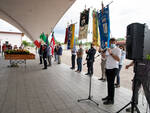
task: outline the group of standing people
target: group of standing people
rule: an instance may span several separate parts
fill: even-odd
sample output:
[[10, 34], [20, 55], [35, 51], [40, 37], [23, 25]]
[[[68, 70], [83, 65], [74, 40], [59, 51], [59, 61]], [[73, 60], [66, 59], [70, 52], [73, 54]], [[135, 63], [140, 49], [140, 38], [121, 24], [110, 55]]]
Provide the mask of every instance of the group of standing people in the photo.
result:
[[[73, 47], [73, 49], [71, 51], [72, 56], [71, 57], [72, 67], [69, 69], [75, 69], [75, 61], [77, 55], [77, 68], [76, 72], [79, 72], [79, 74], [82, 70], [82, 63], [83, 55], [84, 51], [82, 47], [82, 44], [79, 44], [79, 48], [77, 51], [75, 47]], [[96, 49], [94, 48], [94, 44], [91, 44], [91, 46], [89, 50], [86, 50], [86, 56], [87, 54], [86, 58], [87, 64], [86, 62], [87, 65], [87, 69], [88, 67], [87, 73], [84, 75], [93, 75], [93, 66], [95, 57], [94, 57], [96, 53]]]
[[[45, 44], [43, 45], [41, 45], [38, 51], [40, 59], [40, 63], [41, 65], [44, 61], [44, 68], [42, 69], [47, 69], [47, 66], [51, 66], [52, 64], [52, 56], [53, 58], [52, 51], [52, 47], [48, 46]], [[61, 58], [62, 52], [63, 51], [60, 43], [59, 45], [55, 46], [54, 51], [55, 60], [56, 62], [58, 58], [58, 64], [62, 63], [61, 62]]]
[[[120, 45], [122, 46], [117, 47], [116, 43], [117, 43], [116, 39], [112, 38], [111, 38], [109, 42], [110, 46], [110, 47], [103, 50], [99, 50], [99, 51], [101, 54], [101, 60], [102, 78], [99, 80], [107, 81], [107, 88], [108, 94], [105, 98], [101, 98], [103, 99], [101, 100], [105, 102], [103, 104], [107, 105], [114, 104], [114, 101], [115, 87], [120, 87], [120, 76], [119, 76], [121, 68], [123, 64], [123, 59], [124, 61], [126, 52], [125, 54], [124, 46]], [[87, 57], [86, 58], [87, 62], [87, 66], [88, 70], [86, 74], [92, 76], [93, 74], [93, 66], [95, 59], [96, 49], [95, 49], [93, 44], [91, 44], [91, 46], [89, 50], [86, 50]], [[76, 51], [74, 47], [72, 50], [72, 65], [71, 69], [75, 69], [75, 63]], [[78, 53], [77, 55], [77, 62], [78, 68], [79, 70], [81, 66], [82, 68], [82, 59], [83, 53], [81, 56], [80, 55], [81, 59], [80, 61], [79, 58]], [[80, 49], [77, 51], [80, 52], [82, 47], [81, 48], [79, 44]], [[116, 79], [116, 85], [115, 82], [115, 77]], [[80, 72], [82, 71], [78, 70], [76, 70]]]
[[[119, 48], [121, 50], [121, 54], [119, 63], [118, 66], [119, 64], [118, 71], [116, 77], [116, 81], [115, 86], [116, 88], [120, 87], [120, 72], [122, 68], [123, 62], [124, 61], [126, 56], [125, 47], [122, 45], [120, 45]], [[98, 80], [103, 80], [101, 81], [105, 82], [107, 77], [106, 76], [106, 70], [105, 72], [106, 64], [106, 52], [107, 48], [102, 50], [101, 48], [99, 51], [100, 54], [101, 52], [101, 65], [102, 77]]]
[[25, 49], [24, 48], [23, 44], [20, 45], [20, 47], [17, 47], [17, 45], [12, 46], [10, 43], [6, 44], [5, 42], [2, 46], [2, 52], [1, 50], [2, 56], [3, 58], [5, 51], [10, 50]]
[[82, 44], [79, 44], [79, 48], [77, 51], [75, 46], [74, 48], [73, 46], [73, 49], [71, 49], [71, 54], [72, 54], [71, 58], [72, 66], [70, 69], [73, 69], [71, 70], [75, 69], [75, 65], [76, 55], [77, 57], [77, 68], [76, 72], [79, 72], [79, 74], [82, 70], [82, 65], [83, 51]]
[[[71, 51], [71, 55], [72, 53], [71, 59], [72, 67], [70, 69], [74, 70], [75, 68], [75, 60], [77, 61], [77, 68], [76, 72], [77, 72], [81, 73], [82, 69], [82, 62], [84, 51], [82, 47], [82, 44], [79, 44], [79, 48], [77, 51], [75, 47], [74, 46], [72, 50]], [[95, 49], [93, 44], [91, 44], [91, 48], [88, 50], [86, 50], [87, 58], [86, 56], [87, 64], [88, 72], [84, 75], [93, 75], [93, 71], [94, 57], [96, 53], [96, 49]], [[77, 56], [77, 60], [76, 60], [76, 56]]]
[[55, 60], [53, 60], [59, 63], [57, 64], [61, 64], [61, 58], [63, 50], [62, 49], [61, 44], [59, 44], [55, 46], [54, 50], [54, 54]]

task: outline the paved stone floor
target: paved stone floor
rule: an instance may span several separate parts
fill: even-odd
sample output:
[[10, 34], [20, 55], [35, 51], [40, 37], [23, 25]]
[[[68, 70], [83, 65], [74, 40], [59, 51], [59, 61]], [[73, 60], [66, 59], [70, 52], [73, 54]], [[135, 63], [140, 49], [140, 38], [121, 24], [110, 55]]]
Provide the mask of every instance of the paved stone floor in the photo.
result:
[[[101, 98], [106, 96], [107, 93], [106, 88], [107, 87], [106, 83], [101, 82], [93, 78], [92, 81], [92, 91], [93, 99], [99, 103], [98, 107], [91, 102], [84, 102], [78, 103], [77, 100], [79, 99], [88, 97], [89, 77], [82, 74], [75, 73], [75, 72], [69, 69], [69, 66], [62, 64], [58, 65], [58, 64], [53, 63], [53, 65], [46, 70], [42, 70], [43, 66], [38, 64], [38, 60], [32, 61], [27, 61], [26, 67], [23, 63], [19, 67], [11, 68], [6, 66], [10, 63], [8, 61], [4, 61], [0, 56], [0, 113], [114, 113], [130, 101], [132, 92], [127, 89], [121, 87], [121, 88], [116, 89], [115, 104], [107, 106], [102, 104]], [[145, 98], [143, 103], [142, 100], [142, 95], [140, 98], [139, 106], [141, 113], [145, 113], [147, 105], [145, 103]], [[144, 106], [141, 104], [144, 103]], [[121, 112], [125, 113], [125, 111]]]

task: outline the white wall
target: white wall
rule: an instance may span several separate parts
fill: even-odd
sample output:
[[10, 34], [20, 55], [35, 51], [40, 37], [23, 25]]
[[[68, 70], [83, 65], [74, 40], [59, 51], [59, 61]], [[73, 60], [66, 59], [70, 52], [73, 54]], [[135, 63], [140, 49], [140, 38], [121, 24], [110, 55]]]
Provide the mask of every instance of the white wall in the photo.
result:
[[0, 33], [0, 36], [1, 44], [5, 43], [5, 41], [8, 41], [10, 45], [11, 43], [12, 46], [17, 45], [19, 47], [21, 44], [21, 39], [22, 41], [21, 36], [22, 38], [21, 34], [10, 34]]

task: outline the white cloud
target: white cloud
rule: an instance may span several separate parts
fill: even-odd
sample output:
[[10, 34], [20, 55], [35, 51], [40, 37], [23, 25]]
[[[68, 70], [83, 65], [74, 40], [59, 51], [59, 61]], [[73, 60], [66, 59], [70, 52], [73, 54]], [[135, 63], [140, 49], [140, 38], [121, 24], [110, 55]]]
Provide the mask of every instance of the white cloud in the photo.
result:
[[[114, 0], [114, 1], [110, 6], [110, 22], [111, 32], [112, 36], [117, 38], [126, 36], [126, 29], [127, 25], [128, 25], [135, 22], [145, 23], [149, 25], [150, 27], [150, 14], [149, 16], [150, 6], [149, 8], [150, 1], [148, 0]], [[80, 12], [82, 12], [84, 10], [85, 6], [85, 3], [87, 8], [91, 7], [92, 9], [96, 8], [97, 9], [101, 9], [101, 0], [77, 0], [73, 6], [69, 9], [57, 25], [58, 26], [63, 30], [64, 28], [64, 33], [68, 22], [71, 23], [71, 19], [73, 23], [75, 22], [79, 22]], [[113, 0], [103, 0], [104, 4], [104, 5], [108, 4]], [[88, 40], [91, 40], [92, 36], [90, 36], [92, 35], [88, 36]], [[75, 26], [78, 28], [79, 27], [79, 23]], [[89, 27], [92, 27], [92, 25], [89, 25]], [[75, 30], [77, 30], [76, 32], [78, 33], [78, 29]], [[88, 24], [93, 24], [91, 23], [90, 23]], [[56, 31], [58, 30], [56, 29], [55, 29]], [[57, 33], [58, 32], [54, 33], [57, 34]], [[65, 36], [65, 33], [64, 34]]]
[[65, 35], [63, 34], [57, 34], [59, 33], [55, 34], [55, 36], [56, 40], [60, 42], [64, 42], [65, 38]]
[[[121, 37], [125, 37], [126, 33], [126, 29], [127, 25], [128, 25], [135, 22], [145, 23], [149, 25], [150, 27], [150, 17], [149, 13], [150, 9], [149, 3], [150, 5], [150, 0], [113, 0], [114, 2], [110, 5], [110, 22], [111, 32], [112, 36], [117, 38]], [[92, 9], [96, 8], [97, 9], [101, 9], [101, 2], [102, 0], [76, 0], [76, 1], [73, 5], [65, 14], [56, 26], [55, 29], [55, 35], [56, 39], [62, 42], [64, 41], [65, 37], [65, 28], [67, 27], [67, 23], [71, 23], [71, 19], [73, 24], [77, 22], [76, 27], [75, 34], [77, 35], [79, 31], [79, 25], [80, 11], [81, 13], [84, 9], [86, 4], [86, 8], [90, 8]], [[17, 31], [17, 29], [12, 26], [5, 23], [0, 20], [0, 30], [5, 29], [3, 30]], [[112, 0], [107, 0], [103, 0], [104, 3], [104, 5], [105, 5], [109, 4]], [[88, 37], [88, 41], [92, 41], [92, 37], [91, 33]], [[92, 22], [89, 23], [90, 31], [92, 30]], [[91, 14], [90, 15], [91, 17]]]

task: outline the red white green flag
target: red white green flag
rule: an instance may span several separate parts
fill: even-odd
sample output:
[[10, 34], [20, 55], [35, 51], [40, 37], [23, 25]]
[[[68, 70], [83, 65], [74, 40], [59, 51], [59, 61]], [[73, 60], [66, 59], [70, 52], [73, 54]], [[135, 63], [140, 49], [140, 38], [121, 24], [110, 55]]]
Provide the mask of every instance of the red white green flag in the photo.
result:
[[55, 45], [54, 32], [52, 34], [52, 38], [50, 44], [50, 46], [52, 50], [51, 53], [52, 51], [52, 55], [54, 55], [54, 49]]

